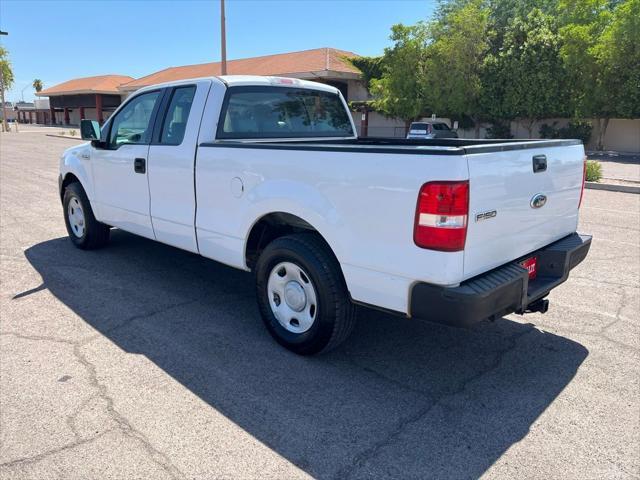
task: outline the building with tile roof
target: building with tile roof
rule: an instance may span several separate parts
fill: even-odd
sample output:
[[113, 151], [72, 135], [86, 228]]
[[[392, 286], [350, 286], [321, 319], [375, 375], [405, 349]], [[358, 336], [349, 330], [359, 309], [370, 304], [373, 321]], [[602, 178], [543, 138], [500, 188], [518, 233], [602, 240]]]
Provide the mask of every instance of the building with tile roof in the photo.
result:
[[[51, 98], [51, 116], [57, 124], [78, 125], [83, 118], [94, 119], [103, 122], [128, 95], [143, 87], [160, 83], [202, 77], [221, 75], [221, 61], [201, 64], [171, 67], [158, 71], [137, 79], [122, 75], [107, 75], [74, 79], [41, 91], [37, 95]], [[283, 76], [315, 81], [328, 84], [339, 89], [347, 101], [363, 102], [368, 99], [368, 93], [358, 69], [352, 65], [349, 59], [359, 56], [353, 52], [326, 47], [315, 49], [231, 60], [227, 60], [227, 75], [250, 75]], [[393, 136], [396, 128], [404, 131], [404, 124], [376, 113], [367, 111], [353, 114], [358, 131], [365, 135], [374, 132]], [[374, 130], [379, 122], [380, 133]]]
[[[349, 62], [349, 58], [358, 57], [356, 53], [330, 48], [320, 48], [309, 50], [232, 60], [227, 61], [227, 75], [251, 75], [282, 76], [312, 80], [322, 81], [326, 83], [341, 83], [348, 86], [348, 80], [360, 82], [360, 72]], [[121, 85], [117, 88], [124, 92], [131, 92], [145, 86], [167, 82], [192, 78], [221, 75], [221, 61], [201, 64], [170, 67]]]
[[122, 100], [122, 93], [117, 89], [120, 85], [133, 81], [132, 77], [124, 75], [115, 75], [111, 74], [73, 79], [43, 90], [35, 94], [40, 97], [48, 97], [50, 104], [50, 117], [55, 124], [75, 125], [79, 124], [81, 119], [85, 118], [97, 120], [101, 123], [115, 110]]

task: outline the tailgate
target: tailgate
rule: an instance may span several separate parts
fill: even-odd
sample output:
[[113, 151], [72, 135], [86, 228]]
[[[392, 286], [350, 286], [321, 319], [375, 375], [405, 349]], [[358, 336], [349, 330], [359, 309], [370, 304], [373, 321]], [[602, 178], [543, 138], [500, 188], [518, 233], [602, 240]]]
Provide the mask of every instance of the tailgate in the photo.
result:
[[470, 190], [468, 228], [464, 259], [464, 279], [469, 278], [518, 258], [576, 231], [583, 176], [584, 148], [580, 145], [548, 146], [515, 150], [474, 153], [471, 147], [467, 156], [469, 170]]

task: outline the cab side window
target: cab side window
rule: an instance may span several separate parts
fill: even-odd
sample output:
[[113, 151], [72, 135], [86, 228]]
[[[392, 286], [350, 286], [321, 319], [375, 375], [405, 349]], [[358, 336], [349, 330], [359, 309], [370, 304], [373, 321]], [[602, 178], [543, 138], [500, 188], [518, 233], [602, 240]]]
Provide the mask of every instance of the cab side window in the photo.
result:
[[163, 123], [160, 143], [170, 145], [180, 145], [183, 140], [186, 128], [188, 117], [196, 90], [196, 86], [177, 87], [173, 91], [170, 103]]
[[160, 96], [160, 91], [155, 91], [139, 95], [130, 101], [117, 114], [113, 119], [109, 139], [109, 147], [116, 148], [124, 144], [145, 144], [149, 143], [151, 137], [152, 129], [150, 124], [154, 108]]

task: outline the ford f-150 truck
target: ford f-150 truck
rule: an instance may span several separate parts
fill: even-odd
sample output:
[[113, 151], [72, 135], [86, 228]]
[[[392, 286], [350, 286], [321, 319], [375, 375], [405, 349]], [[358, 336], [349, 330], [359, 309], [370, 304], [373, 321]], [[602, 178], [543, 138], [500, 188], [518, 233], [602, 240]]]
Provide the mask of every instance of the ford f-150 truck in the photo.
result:
[[237, 268], [254, 272], [260, 313], [269, 332], [283, 346], [299, 354], [312, 354], [333, 348], [345, 339], [354, 326], [355, 303], [461, 327], [511, 313], [544, 312], [549, 307], [546, 297], [588, 253], [591, 237], [576, 233], [584, 183], [584, 148], [578, 140], [537, 141], [442, 139], [422, 140], [358, 138], [346, 101], [336, 88], [319, 83], [279, 77], [223, 76], [174, 82], [144, 88], [129, 96], [100, 129], [97, 122], [82, 120], [82, 136], [90, 142], [65, 150], [60, 162], [59, 189], [69, 238], [81, 250], [102, 247], [109, 241], [110, 229], [117, 228], [189, 251]]

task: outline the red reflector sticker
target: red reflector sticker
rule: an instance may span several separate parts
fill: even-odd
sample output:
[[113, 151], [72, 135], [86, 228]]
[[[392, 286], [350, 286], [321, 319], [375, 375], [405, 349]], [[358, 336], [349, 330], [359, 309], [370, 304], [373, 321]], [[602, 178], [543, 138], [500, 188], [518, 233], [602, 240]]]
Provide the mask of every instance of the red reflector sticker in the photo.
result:
[[537, 274], [537, 257], [534, 256], [524, 260], [520, 262], [520, 265], [528, 271], [529, 279], [532, 280], [536, 278]]

